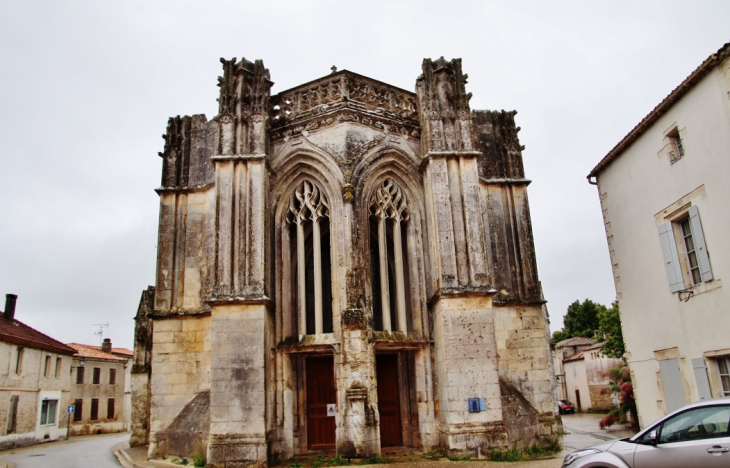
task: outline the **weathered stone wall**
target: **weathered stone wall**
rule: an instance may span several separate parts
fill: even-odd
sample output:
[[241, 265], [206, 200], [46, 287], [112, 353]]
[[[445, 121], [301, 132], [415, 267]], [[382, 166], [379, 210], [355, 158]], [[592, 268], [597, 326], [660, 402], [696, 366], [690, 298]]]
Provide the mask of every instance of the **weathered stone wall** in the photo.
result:
[[499, 374], [502, 379], [514, 386], [539, 413], [552, 413], [554, 404], [553, 381], [550, 371], [549, 361], [550, 357], [545, 340], [545, 323], [541, 306], [503, 307], [494, 307], [496, 344], [499, 355]]
[[153, 329], [154, 322], [151, 316], [154, 311], [154, 299], [155, 289], [152, 285], [142, 292], [135, 321], [135, 335], [134, 354], [131, 367], [129, 371], [131, 394], [130, 405], [131, 422], [130, 447], [145, 446], [149, 443], [150, 417], [150, 394]]
[[612, 397], [610, 392], [602, 393], [602, 390], [606, 388], [606, 385], [589, 385], [590, 409], [598, 411], [605, 411], [610, 409], [613, 405]]
[[[499, 385], [498, 354], [494, 339], [494, 326], [491, 300], [487, 297], [476, 296], [472, 297], [443, 297], [433, 305], [434, 329], [434, 371], [438, 378], [437, 384], [438, 418], [441, 428], [441, 447], [457, 451], [474, 449], [478, 446], [496, 443], [502, 446], [501, 437], [502, 411]], [[486, 411], [474, 413], [468, 411], [468, 398], [485, 398]]]
[[215, 344], [211, 354], [210, 438], [208, 448], [208, 460], [215, 466], [227, 466], [232, 463], [256, 465], [267, 461], [266, 378], [266, 336], [270, 331], [267, 326], [267, 314], [265, 305], [219, 305], [212, 308], [211, 339]]
[[199, 394], [210, 390], [210, 382], [211, 320], [210, 316], [190, 316], [155, 320], [154, 327], [151, 385], [150, 444], [150, 455], [166, 455], [178, 446], [176, 439], [168, 439], [168, 431], [172, 434], [179, 430], [171, 424], [185, 408]]

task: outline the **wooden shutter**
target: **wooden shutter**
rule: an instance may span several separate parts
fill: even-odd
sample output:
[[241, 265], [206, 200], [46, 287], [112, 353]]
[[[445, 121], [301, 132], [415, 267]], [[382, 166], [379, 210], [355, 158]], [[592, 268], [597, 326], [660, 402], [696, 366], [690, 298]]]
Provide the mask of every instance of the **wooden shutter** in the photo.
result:
[[658, 226], [658, 229], [663, 256], [665, 264], [665, 268], [671, 293], [684, 289], [684, 282], [679, 260], [671, 223], [666, 223]]
[[699, 396], [700, 400], [711, 399], [712, 397], [705, 360], [702, 357], [692, 359], [693, 368]]
[[681, 371], [678, 363], [678, 359], [670, 359], [666, 360], [658, 360], [664, 393], [665, 403], [669, 413], [687, 404], [682, 382]]
[[692, 206], [689, 211], [689, 215], [690, 225], [701, 275], [702, 281], [704, 282], [711, 281], [713, 278], [708, 254], [698, 210], [697, 206]]

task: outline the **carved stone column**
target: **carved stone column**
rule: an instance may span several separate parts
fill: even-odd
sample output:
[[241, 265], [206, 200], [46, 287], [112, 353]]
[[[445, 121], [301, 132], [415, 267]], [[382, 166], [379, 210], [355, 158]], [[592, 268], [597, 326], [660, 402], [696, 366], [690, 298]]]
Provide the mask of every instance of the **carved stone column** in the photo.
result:
[[268, 103], [271, 84], [268, 72], [261, 61], [251, 62], [244, 59], [238, 62], [223, 60], [224, 76], [220, 79], [219, 115], [214, 119], [216, 154], [212, 158], [215, 170], [215, 255], [213, 269], [215, 287], [208, 299], [211, 309], [211, 356], [210, 437], [208, 447], [208, 462], [214, 466], [266, 465], [267, 456], [266, 433], [268, 429], [266, 398], [267, 354], [273, 325], [270, 317], [268, 265], [269, 261], [268, 196]]
[[[478, 176], [478, 157], [482, 154], [474, 150], [469, 104], [470, 94], [465, 92], [466, 75], [462, 74], [460, 58], [449, 62], [441, 58], [435, 61], [427, 59], [423, 61], [423, 75], [416, 81], [422, 132], [423, 174], [426, 199], [428, 228], [431, 234], [433, 291], [429, 300], [433, 311], [434, 369], [439, 378], [435, 387], [439, 408], [437, 416], [440, 421], [440, 445], [448, 450], [462, 451], [468, 447], [486, 446], [503, 436], [502, 414], [493, 308], [488, 271], [488, 251], [489, 239], [485, 228]], [[486, 411], [471, 414], [467, 411], [468, 398], [485, 398]]]

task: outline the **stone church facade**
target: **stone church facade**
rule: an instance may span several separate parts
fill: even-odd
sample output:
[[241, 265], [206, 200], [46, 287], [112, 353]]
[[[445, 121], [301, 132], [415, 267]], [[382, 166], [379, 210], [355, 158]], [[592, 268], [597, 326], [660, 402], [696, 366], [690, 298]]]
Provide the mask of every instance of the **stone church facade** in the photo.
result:
[[383, 446], [403, 446], [477, 456], [491, 449], [555, 442], [562, 428], [555, 403], [546, 309], [538, 279], [521, 150], [512, 112], [471, 111], [460, 59], [426, 59], [414, 93], [344, 70], [271, 96], [270, 74], [261, 61], [223, 60], [218, 115], [209, 122], [204, 115], [170, 117], [164, 141], [156, 286], [144, 291], [137, 318], [133, 389], [132, 445], [149, 444], [150, 456], [205, 451], [211, 467], [260, 465], [314, 449], [335, 449], [344, 458], [363, 458], [378, 454]]

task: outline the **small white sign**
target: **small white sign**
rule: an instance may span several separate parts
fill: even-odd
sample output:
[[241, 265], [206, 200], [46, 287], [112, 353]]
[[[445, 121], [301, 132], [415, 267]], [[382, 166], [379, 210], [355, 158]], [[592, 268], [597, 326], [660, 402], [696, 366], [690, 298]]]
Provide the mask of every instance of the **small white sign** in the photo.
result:
[[336, 404], [327, 404], [327, 416], [330, 417], [334, 417], [336, 412]]
[[73, 405], [71, 405], [67, 407], [67, 412], [70, 414], [74, 413], [75, 410], [75, 406]]

